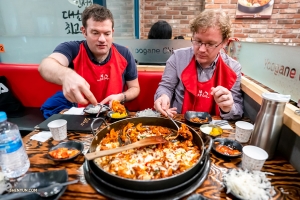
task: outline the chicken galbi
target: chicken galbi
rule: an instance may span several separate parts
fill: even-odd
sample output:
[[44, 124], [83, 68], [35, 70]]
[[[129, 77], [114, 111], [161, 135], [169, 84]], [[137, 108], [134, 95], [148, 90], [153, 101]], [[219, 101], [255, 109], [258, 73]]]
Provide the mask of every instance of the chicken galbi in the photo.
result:
[[119, 101], [115, 100], [112, 102], [112, 110], [115, 112], [122, 114], [126, 114], [126, 110], [124, 106], [125, 105], [122, 105]]

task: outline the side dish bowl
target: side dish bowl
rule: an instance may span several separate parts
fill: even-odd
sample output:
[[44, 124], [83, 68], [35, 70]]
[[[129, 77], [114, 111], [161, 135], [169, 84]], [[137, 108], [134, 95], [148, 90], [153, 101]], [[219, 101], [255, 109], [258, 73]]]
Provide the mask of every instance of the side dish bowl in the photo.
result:
[[119, 120], [124, 119], [129, 115], [127, 111], [126, 114], [127, 115], [124, 115], [117, 113], [113, 111], [109, 111], [108, 113], [107, 111], [107, 117], [108, 117], [110, 121], [115, 121]]
[[[229, 158], [234, 158], [238, 157], [242, 155], [242, 150], [243, 146], [238, 142], [234, 140], [232, 140], [225, 138], [217, 138], [213, 140], [213, 143], [212, 148], [217, 155], [223, 156]], [[226, 148], [222, 149], [226, 151], [221, 152], [218, 147], [218, 145], [221, 145]]]
[[[48, 154], [47, 154], [49, 158], [55, 161], [66, 161], [71, 160], [75, 158], [80, 154], [81, 154], [84, 148], [84, 147], [83, 143], [76, 141], [66, 141], [68, 142], [64, 142], [57, 144], [59, 145], [54, 146], [51, 148], [49, 150]], [[52, 157], [49, 153], [50, 152], [54, 150], [60, 149], [58, 148], [63, 148], [74, 149], [78, 150], [78, 153], [74, 155], [72, 157], [64, 158], [60, 158], [62, 159]]]
[[221, 135], [223, 133], [223, 129], [220, 126], [212, 124], [204, 124], [200, 126], [200, 131], [203, 133], [212, 137], [216, 137]]
[[[94, 115], [98, 114], [99, 110], [101, 107], [101, 105], [97, 104], [99, 105], [95, 106], [91, 104], [89, 104], [89, 105], [85, 107], [83, 111], [88, 114]], [[111, 109], [106, 105], [103, 105], [101, 110], [100, 114], [105, 112]]]
[[[210, 114], [206, 112], [187, 111], [184, 116], [187, 121], [193, 124], [198, 125], [205, 124], [209, 124], [212, 120], [212, 118]], [[199, 122], [196, 122], [192, 120], [196, 118], [200, 119], [199, 120]]]

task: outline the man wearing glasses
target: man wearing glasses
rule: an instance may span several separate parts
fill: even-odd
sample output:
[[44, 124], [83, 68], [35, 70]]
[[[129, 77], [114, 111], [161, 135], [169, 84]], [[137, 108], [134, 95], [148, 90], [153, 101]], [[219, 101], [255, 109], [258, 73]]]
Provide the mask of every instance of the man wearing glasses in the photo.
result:
[[213, 115], [218, 115], [225, 119], [237, 119], [242, 117], [243, 111], [243, 102], [242, 93], [240, 88], [241, 72], [241, 65], [236, 61], [220, 50], [226, 45], [230, 36], [231, 28], [230, 18], [222, 10], [204, 10], [190, 25], [190, 29], [192, 33], [192, 47], [184, 48], [176, 50], [167, 61], [165, 70], [161, 81], [155, 95], [155, 101], [154, 105], [155, 109], [165, 115], [168, 114], [172, 116], [177, 113], [184, 113], [187, 111], [195, 111], [208, 112]]

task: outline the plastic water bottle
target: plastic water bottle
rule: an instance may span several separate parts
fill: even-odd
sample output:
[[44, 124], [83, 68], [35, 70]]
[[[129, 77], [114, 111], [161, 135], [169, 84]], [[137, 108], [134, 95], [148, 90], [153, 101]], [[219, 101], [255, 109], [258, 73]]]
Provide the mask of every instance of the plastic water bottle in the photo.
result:
[[7, 116], [5, 112], [0, 112], [0, 163], [4, 176], [8, 178], [15, 178], [20, 176], [26, 173], [30, 167], [30, 163], [27, 154], [23, 145], [22, 139], [17, 125], [14, 124], [7, 121]]

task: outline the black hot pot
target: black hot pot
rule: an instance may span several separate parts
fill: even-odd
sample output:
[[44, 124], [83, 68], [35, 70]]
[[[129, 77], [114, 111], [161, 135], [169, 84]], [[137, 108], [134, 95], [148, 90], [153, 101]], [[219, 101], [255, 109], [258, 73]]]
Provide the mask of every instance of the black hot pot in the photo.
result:
[[[169, 177], [160, 179], [152, 180], [136, 180], [124, 178], [107, 172], [98, 166], [93, 160], [87, 162], [94, 162], [92, 163], [98, 167], [91, 169], [98, 177], [102, 178], [119, 187], [125, 188], [133, 190], [147, 190], [145, 191], [161, 190], [176, 186], [190, 179], [200, 170], [204, 167], [202, 163], [206, 158], [210, 151], [213, 143], [211, 138], [198, 133], [193, 129], [191, 127], [187, 126], [193, 135], [193, 141], [199, 148], [201, 155], [197, 163], [192, 167], [186, 171], [182, 173]], [[129, 123], [134, 123], [134, 126], [141, 122], [143, 125], [156, 126], [161, 126], [176, 130], [177, 129], [174, 123], [169, 119], [158, 117], [138, 117], [136, 118], [130, 118], [121, 120], [113, 123], [98, 132], [93, 139], [90, 147], [89, 152], [94, 152], [101, 141], [112, 128], [116, 130], [121, 129]], [[205, 144], [203, 141], [202, 137], [207, 139], [207, 141], [209, 144], [207, 148], [205, 148]], [[102, 118], [96, 118], [93, 122], [100, 120], [105, 120]], [[182, 122], [175, 121], [180, 128]], [[91, 126], [94, 134], [93, 124], [92, 122]]]

